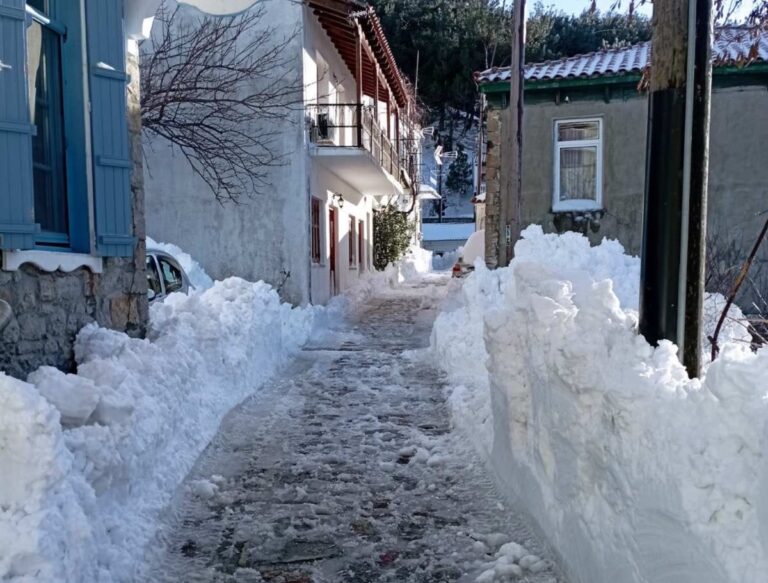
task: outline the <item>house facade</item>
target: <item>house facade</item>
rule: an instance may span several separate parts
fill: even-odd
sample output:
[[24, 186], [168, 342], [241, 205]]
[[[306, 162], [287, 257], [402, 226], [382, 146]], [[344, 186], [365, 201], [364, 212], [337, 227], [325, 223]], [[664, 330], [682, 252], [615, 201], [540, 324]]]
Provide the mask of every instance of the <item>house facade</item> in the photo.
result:
[[378, 206], [393, 201], [410, 208], [416, 182], [420, 133], [411, 120], [415, 112], [408, 86], [398, 69], [376, 14], [354, 0], [307, 0], [303, 2], [267, 0], [259, 5], [265, 12], [265, 20], [274, 30], [276, 42], [288, 38], [289, 70], [297, 72], [303, 91], [300, 107], [286, 106], [286, 116], [275, 133], [272, 120], [243, 120], [244, 131], [273, 131], [277, 150], [286, 156], [285, 163], [269, 168], [267, 192], [257, 192], [237, 205], [217, 202], [212, 193], [190, 169], [186, 160], [174, 146], [158, 137], [147, 139], [147, 232], [156, 240], [174, 243], [189, 251], [216, 280], [235, 275], [250, 280], [263, 280], [277, 287], [283, 298], [296, 304], [324, 302], [348, 287], [366, 271], [372, 269], [373, 213]]
[[[647, 93], [639, 89], [644, 71], [650, 63], [650, 42], [632, 46], [526, 66], [525, 91], [522, 216], [524, 225], [539, 223], [547, 232], [581, 231], [596, 243], [605, 237], [618, 239], [631, 254], [640, 254], [642, 241], [648, 112]], [[708, 230], [713, 241], [723, 249], [739, 250], [745, 257], [765, 219], [757, 214], [768, 209], [768, 165], [763, 163], [764, 145], [768, 139], [768, 36], [759, 38], [756, 57], [749, 53], [754, 41], [743, 28], [720, 29], [713, 48], [714, 65], [709, 170]], [[505, 152], [501, 149], [508, 112], [509, 69], [483, 70], [475, 76], [486, 110], [486, 162], [480, 170], [486, 184], [485, 217], [489, 239], [494, 239], [500, 193], [506, 190], [509, 178]]]
[[142, 335], [148, 318], [144, 249], [142, 172], [139, 152], [138, 51], [133, 38], [141, 32], [126, 26], [126, 22], [142, 22], [144, 15], [141, 0], [0, 0], [0, 370], [19, 377], [44, 364], [68, 370], [74, 368], [73, 343], [77, 331], [90, 322], [136, 335]]

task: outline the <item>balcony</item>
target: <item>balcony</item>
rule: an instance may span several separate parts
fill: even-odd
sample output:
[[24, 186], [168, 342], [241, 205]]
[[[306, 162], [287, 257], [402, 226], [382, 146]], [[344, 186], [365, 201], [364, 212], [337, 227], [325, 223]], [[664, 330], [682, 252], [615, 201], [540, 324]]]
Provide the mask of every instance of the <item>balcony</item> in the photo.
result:
[[375, 117], [372, 107], [360, 104], [312, 104], [307, 106], [307, 116], [310, 128], [311, 155], [322, 166], [339, 177], [361, 193], [374, 196], [401, 195], [410, 187], [410, 168], [412, 163], [403, 139], [399, 147], [388, 137], [386, 129], [381, 128]]

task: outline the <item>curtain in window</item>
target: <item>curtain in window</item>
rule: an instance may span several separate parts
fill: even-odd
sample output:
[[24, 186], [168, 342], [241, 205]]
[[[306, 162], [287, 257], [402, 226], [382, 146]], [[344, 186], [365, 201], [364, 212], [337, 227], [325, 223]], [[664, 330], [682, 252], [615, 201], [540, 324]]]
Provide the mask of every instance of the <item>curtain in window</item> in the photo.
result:
[[582, 200], [596, 200], [597, 196], [596, 184], [597, 176], [597, 147], [583, 147], [579, 148], [560, 148], [560, 187], [559, 192], [561, 201], [577, 199]]

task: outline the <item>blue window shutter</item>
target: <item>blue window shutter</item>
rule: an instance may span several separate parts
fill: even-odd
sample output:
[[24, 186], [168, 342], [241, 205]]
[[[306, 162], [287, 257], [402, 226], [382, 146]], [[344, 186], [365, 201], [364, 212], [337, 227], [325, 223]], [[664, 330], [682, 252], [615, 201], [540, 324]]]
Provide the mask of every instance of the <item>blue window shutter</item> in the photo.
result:
[[86, 0], [86, 29], [90, 89], [96, 237], [97, 248], [102, 256], [132, 257], [135, 240], [133, 233], [132, 204], [130, 178], [132, 165], [129, 147], [127, 112], [126, 104], [127, 78], [125, 71], [125, 38], [123, 26], [123, 0]]
[[25, 0], [0, 0], [0, 249], [28, 249], [34, 246], [37, 228], [34, 219], [34, 202], [32, 152], [31, 138], [33, 129], [29, 118], [28, 93], [26, 78], [26, 43]]

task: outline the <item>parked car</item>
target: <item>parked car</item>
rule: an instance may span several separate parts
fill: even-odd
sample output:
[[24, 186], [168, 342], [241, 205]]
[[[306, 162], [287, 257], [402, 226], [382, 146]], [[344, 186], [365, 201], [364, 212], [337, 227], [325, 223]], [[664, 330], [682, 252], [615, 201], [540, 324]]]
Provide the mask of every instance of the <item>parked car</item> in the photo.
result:
[[192, 286], [187, 275], [174, 257], [167, 253], [158, 249], [148, 248], [146, 254], [146, 266], [148, 286], [148, 298], [151, 303], [166, 298], [170, 293], [177, 292], [187, 293]]
[[477, 259], [484, 259], [485, 255], [485, 234], [484, 230], [478, 230], [471, 234], [462, 248], [459, 258], [452, 268], [452, 277], [462, 278], [474, 271], [474, 264]]

